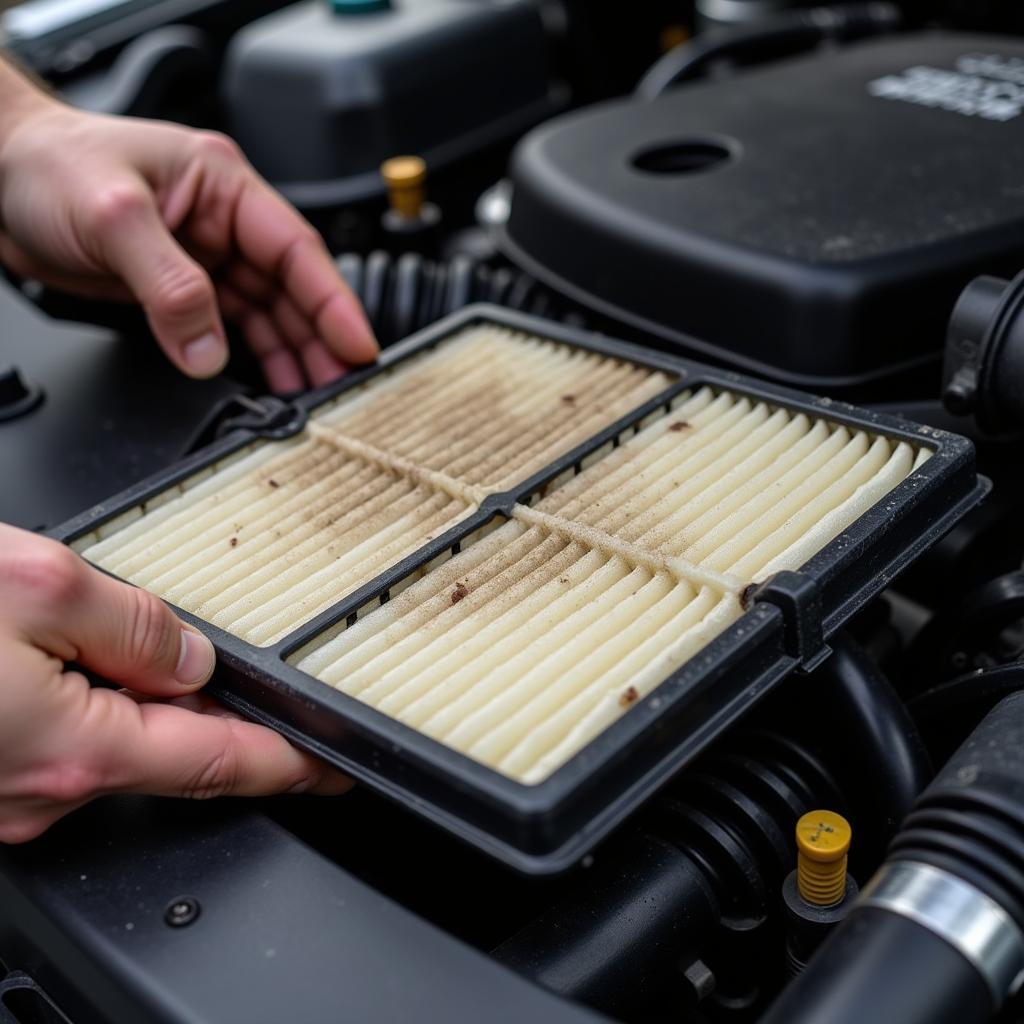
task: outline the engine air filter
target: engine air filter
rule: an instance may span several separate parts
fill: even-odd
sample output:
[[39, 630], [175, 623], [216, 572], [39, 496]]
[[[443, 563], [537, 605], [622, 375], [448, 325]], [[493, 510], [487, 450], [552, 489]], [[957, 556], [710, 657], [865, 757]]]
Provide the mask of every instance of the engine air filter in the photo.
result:
[[528, 476], [667, 385], [667, 376], [617, 360], [488, 327], [475, 327], [438, 350], [374, 378], [335, 406], [324, 406], [296, 440], [261, 444], [188, 479], [74, 545], [87, 560], [256, 645], [270, 645], [465, 518], [485, 496]]
[[984, 493], [966, 440], [495, 309], [477, 306], [385, 353], [380, 365], [296, 402], [292, 437], [271, 440], [243, 430], [57, 531], [90, 561], [167, 599], [216, 642], [220, 668], [214, 687], [224, 700], [523, 871], [548, 872], [568, 866], [775, 683], [797, 666], [812, 667], [828, 652], [824, 640]]
[[796, 569], [927, 459], [930, 449], [848, 428], [707, 387], [677, 399], [674, 407], [612, 453], [556, 488], [533, 509], [516, 505], [510, 521], [296, 664], [300, 669], [526, 784], [541, 781], [741, 615], [746, 588], [784, 569]]

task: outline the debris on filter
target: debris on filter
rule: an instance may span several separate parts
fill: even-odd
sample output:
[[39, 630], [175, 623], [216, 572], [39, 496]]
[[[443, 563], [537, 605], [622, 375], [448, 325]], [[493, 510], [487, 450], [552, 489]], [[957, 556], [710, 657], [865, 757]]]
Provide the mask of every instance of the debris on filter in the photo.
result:
[[236, 535], [230, 538], [229, 544], [232, 548], [236, 547], [238, 543], [238, 539]]
[[[703, 388], [682, 398], [673, 413], [655, 417], [573, 474], [564, 473], [534, 506], [514, 505], [509, 521], [463, 546], [456, 559], [412, 582], [395, 599], [299, 659], [297, 668], [526, 786], [539, 784], [649, 694], [653, 708], [660, 685], [752, 607], [762, 582], [781, 570], [798, 568], [911, 472], [916, 456], [911, 446], [726, 391]], [[473, 601], [453, 613], [457, 581], [472, 581]]]
[[[263, 647], [278, 640], [465, 519], [486, 494], [511, 489], [670, 385], [669, 375], [545, 339], [480, 324], [377, 375], [316, 410], [303, 433], [282, 441], [261, 440], [181, 482], [119, 529], [85, 538], [75, 546], [90, 560], [249, 642]], [[232, 544], [244, 525], [246, 544]], [[446, 586], [443, 604], [447, 605], [454, 580]]]
[[624, 707], [628, 707], [634, 703], [639, 699], [639, 693], [634, 686], [629, 686], [621, 695], [619, 699], [620, 706]]
[[464, 599], [469, 593], [468, 588], [463, 583], [459, 582], [456, 586], [451, 595], [451, 602], [453, 605]]

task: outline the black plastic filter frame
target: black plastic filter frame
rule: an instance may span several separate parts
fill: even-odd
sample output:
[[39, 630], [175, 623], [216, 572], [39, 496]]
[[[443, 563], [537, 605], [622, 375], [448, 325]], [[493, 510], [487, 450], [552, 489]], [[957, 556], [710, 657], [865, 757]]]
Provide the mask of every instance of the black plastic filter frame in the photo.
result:
[[[828, 654], [826, 639], [984, 496], [988, 483], [975, 473], [973, 445], [967, 439], [509, 311], [481, 304], [465, 309], [386, 351], [376, 365], [297, 399], [285, 415], [268, 416], [264, 429], [242, 429], [50, 532], [67, 544], [251, 443], [298, 433], [313, 410], [470, 326], [492, 324], [661, 371], [670, 378], [669, 387], [510, 490], [488, 496], [470, 516], [269, 647], [257, 647], [179, 608], [174, 611], [209, 635], [218, 652], [218, 670], [208, 690], [246, 717], [264, 723], [398, 803], [525, 873], [548, 874], [567, 869], [791, 671], [812, 668]], [[287, 659], [331, 629], [387, 601], [392, 588], [427, 564], [460, 551], [461, 544], [494, 520], [510, 517], [515, 504], [527, 504], [546, 485], [618, 440], [653, 414], [669, 410], [678, 394], [707, 385], [931, 450], [933, 455], [796, 572], [779, 572], [755, 591], [744, 614], [546, 779], [532, 786], [517, 782], [297, 669]]]

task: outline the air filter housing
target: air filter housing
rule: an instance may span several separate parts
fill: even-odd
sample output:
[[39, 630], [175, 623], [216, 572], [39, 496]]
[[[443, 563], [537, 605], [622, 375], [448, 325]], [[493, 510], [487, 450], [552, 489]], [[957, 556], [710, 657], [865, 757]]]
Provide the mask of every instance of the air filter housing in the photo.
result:
[[265, 440], [243, 431], [61, 529], [58, 534], [98, 566], [156, 592], [214, 638], [222, 667], [216, 685], [227, 702], [524, 871], [548, 872], [567, 866], [791, 669], [812, 666], [827, 653], [824, 639], [981, 496], [970, 442], [481, 306], [443, 323], [383, 356], [381, 365], [298, 402], [292, 437]]

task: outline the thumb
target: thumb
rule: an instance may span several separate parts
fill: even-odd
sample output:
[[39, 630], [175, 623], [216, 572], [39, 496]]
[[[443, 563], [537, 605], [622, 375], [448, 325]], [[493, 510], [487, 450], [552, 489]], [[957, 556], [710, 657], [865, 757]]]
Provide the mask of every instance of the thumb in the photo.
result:
[[209, 639], [178, 619], [157, 596], [98, 572], [65, 547], [37, 538], [33, 588], [22, 588], [22, 614], [28, 638], [39, 647], [64, 661], [73, 660], [98, 674], [138, 692], [158, 696], [179, 696], [193, 691], [210, 679], [216, 656]]
[[94, 228], [106, 262], [124, 281], [143, 307], [157, 341], [174, 364], [190, 377], [205, 378], [213, 376], [222, 370], [227, 360], [228, 350], [213, 285], [204, 269], [179, 246], [163, 222], [151, 195], [142, 183], [138, 186], [121, 189], [105, 197], [101, 204], [102, 213], [96, 216]]

